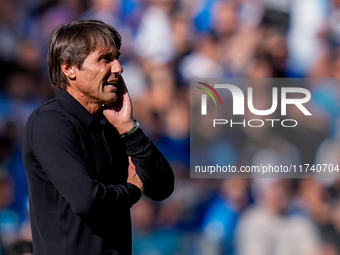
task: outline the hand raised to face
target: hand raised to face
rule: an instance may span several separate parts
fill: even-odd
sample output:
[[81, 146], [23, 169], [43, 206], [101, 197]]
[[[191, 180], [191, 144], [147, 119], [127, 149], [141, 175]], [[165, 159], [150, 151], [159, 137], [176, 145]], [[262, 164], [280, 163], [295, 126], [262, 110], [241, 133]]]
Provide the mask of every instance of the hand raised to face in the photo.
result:
[[122, 76], [120, 76], [117, 86], [120, 92], [119, 92], [117, 100], [113, 103], [109, 104], [103, 112], [104, 115], [107, 119], [117, 130], [121, 134], [122, 134], [132, 129], [135, 124], [135, 120], [133, 118], [133, 112], [131, 99], [127, 89], [126, 85]]

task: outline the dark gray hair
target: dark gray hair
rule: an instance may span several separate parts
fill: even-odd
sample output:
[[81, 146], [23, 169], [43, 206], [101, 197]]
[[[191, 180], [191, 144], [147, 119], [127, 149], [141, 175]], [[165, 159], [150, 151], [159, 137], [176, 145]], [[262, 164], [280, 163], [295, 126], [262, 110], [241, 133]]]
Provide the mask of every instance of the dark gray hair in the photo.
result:
[[75, 65], [78, 69], [82, 69], [83, 62], [88, 55], [98, 49], [104, 51], [114, 48], [120, 51], [121, 43], [121, 36], [115, 28], [101, 21], [95, 20], [79, 20], [81, 21], [76, 21], [69, 24], [60, 26], [53, 34], [50, 39], [48, 53], [48, 63], [50, 80], [54, 86], [65, 89], [69, 85], [68, 81], [61, 68], [61, 64], [65, 63]]

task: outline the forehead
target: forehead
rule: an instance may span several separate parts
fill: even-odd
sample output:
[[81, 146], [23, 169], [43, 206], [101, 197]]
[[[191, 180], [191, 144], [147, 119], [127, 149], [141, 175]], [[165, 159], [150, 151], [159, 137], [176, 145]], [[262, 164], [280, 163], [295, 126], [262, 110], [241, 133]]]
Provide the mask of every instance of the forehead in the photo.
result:
[[119, 54], [119, 50], [115, 47], [113, 46], [109, 46], [111, 47], [97, 47], [95, 48], [88, 54], [86, 58], [92, 57], [93, 58], [99, 57], [102, 56], [114, 54], [115, 55]]
[[107, 29], [96, 29], [92, 28], [85, 31], [84, 36], [85, 37], [83, 41], [85, 45], [84, 50], [87, 54], [87, 58], [90, 55], [102, 55], [115, 53], [120, 51], [119, 50], [121, 45], [120, 40], [121, 40], [119, 34]]
[[120, 51], [113, 45], [108, 45], [110, 46], [105, 45], [105, 46], [100, 45], [95, 48], [94, 48], [93, 52], [94, 52], [99, 55], [116, 54]]

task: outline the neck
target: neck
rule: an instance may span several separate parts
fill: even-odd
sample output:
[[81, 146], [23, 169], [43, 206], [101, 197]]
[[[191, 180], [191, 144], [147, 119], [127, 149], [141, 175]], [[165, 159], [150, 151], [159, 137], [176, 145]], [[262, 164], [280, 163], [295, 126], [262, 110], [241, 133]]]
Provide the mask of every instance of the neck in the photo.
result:
[[92, 115], [97, 116], [101, 108], [101, 104], [99, 103], [92, 102], [82, 93], [76, 90], [72, 89], [72, 87], [71, 86], [67, 86], [65, 90], [79, 102], [85, 109], [89, 111]]

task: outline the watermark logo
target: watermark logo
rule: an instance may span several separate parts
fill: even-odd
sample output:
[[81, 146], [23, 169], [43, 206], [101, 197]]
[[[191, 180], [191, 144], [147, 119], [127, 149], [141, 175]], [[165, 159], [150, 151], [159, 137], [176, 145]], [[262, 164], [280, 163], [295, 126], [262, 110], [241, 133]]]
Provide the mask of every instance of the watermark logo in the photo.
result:
[[[315, 159], [315, 151], [319, 149], [316, 141], [323, 141], [327, 126], [334, 125], [331, 119], [332, 113], [325, 107], [323, 89], [333, 88], [340, 84], [340, 79], [280, 78], [192, 78], [190, 82], [190, 177], [197, 178], [303, 178], [316, 172], [317, 177], [338, 178], [340, 173], [339, 166], [332, 161], [327, 163], [328, 159]], [[323, 127], [321, 133], [319, 127]]]
[[[207, 96], [206, 94], [202, 94], [201, 99], [201, 113], [202, 115], [206, 115], [207, 113]], [[220, 97], [216, 90], [211, 86], [202, 82], [197, 82], [197, 83], [205, 86], [215, 93], [218, 99], [222, 107], [222, 102]], [[213, 100], [215, 104], [216, 107], [217, 105], [216, 101], [214, 97], [211, 93], [211, 92], [206, 89], [199, 87], [197, 87], [197, 88], [202, 90], [208, 94], [210, 95], [210, 96]]]
[[[304, 115], [313, 115], [302, 105], [307, 102], [311, 99], [311, 95], [310, 91], [304, 88], [292, 87], [288, 87], [286, 88], [281, 88], [281, 115], [286, 115], [286, 109], [288, 104], [292, 104], [296, 106]], [[241, 89], [234, 85], [228, 84], [215, 84], [215, 88], [226, 88], [231, 92], [233, 100], [233, 115], [244, 115], [245, 97]], [[277, 108], [278, 102], [278, 88], [273, 86], [272, 91], [272, 104], [270, 109], [264, 110], [259, 110], [254, 108], [253, 101], [253, 88], [248, 86], [247, 91], [247, 102], [248, 108], [250, 112], [256, 115], [269, 115], [273, 113]], [[207, 115], [207, 100], [206, 94], [202, 94], [201, 101], [201, 115]], [[303, 94], [304, 98], [289, 99], [286, 95], [290, 93], [294, 93]], [[222, 102], [219, 95], [213, 87], [201, 82], [196, 82], [208, 87], [216, 94], [222, 106]], [[198, 87], [197, 87], [210, 95], [217, 106], [216, 101], [212, 94], [208, 90]]]
[[[311, 94], [309, 90], [303, 87], [291, 86], [294, 84], [274, 84], [270, 89], [270, 93], [267, 89], [266, 98], [260, 98], [253, 93], [253, 90], [260, 89], [250, 83], [243, 82], [242, 86], [229, 83], [224, 83], [217, 80], [213, 80], [213, 86], [201, 81], [195, 81], [196, 88], [198, 88], [206, 93], [201, 94], [201, 116], [205, 116], [210, 115], [215, 117], [220, 116], [220, 118], [212, 119], [212, 126], [229, 124], [231, 127], [238, 125], [253, 127], [262, 127], [268, 122], [273, 128], [276, 122], [280, 122], [283, 127], [294, 127], [298, 125], [298, 121], [294, 119], [282, 119], [278, 116], [282, 117], [287, 115], [287, 108], [290, 107], [296, 111], [300, 111], [306, 116], [312, 116], [311, 112], [307, 109], [305, 104], [309, 102], [311, 98]], [[207, 94], [211, 97], [216, 107], [217, 105], [216, 95], [222, 107], [218, 109], [218, 113], [213, 109], [208, 110], [217, 114], [208, 114], [207, 105]], [[242, 115], [246, 117], [245, 110], [246, 106], [249, 113], [260, 117], [253, 119], [240, 119], [238, 116]], [[265, 109], [259, 109], [253, 105], [255, 101], [259, 102], [263, 100], [267, 100], [265, 104], [267, 105]], [[237, 119], [225, 119], [223, 115], [227, 116], [229, 114], [225, 113], [231, 109], [232, 111], [232, 115]], [[229, 95], [231, 94], [231, 97], [222, 98], [226, 101], [223, 107], [222, 99], [216, 89], [223, 93], [222, 96]], [[197, 87], [197, 84], [203, 85], [206, 88]], [[277, 118], [267, 118], [271, 115]], [[266, 118], [261, 116], [269, 116]], [[281, 111], [278, 114], [277, 110]], [[232, 101], [232, 108], [230, 107]]]

